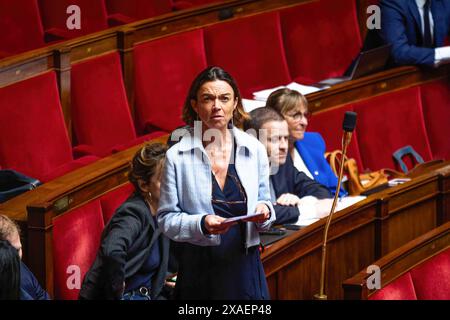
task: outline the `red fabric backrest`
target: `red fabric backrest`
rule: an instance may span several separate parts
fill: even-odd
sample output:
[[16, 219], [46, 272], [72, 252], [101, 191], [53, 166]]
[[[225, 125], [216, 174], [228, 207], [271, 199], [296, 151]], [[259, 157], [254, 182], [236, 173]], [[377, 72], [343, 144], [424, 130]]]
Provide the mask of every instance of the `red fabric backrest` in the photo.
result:
[[447, 249], [416, 267], [410, 271], [412, 280], [414, 285], [418, 300], [450, 300], [450, 249]]
[[411, 278], [411, 273], [407, 272], [386, 286], [374, 293], [368, 300], [417, 300], [416, 292], [415, 291], [413, 282]]
[[[345, 111], [354, 111], [352, 104], [345, 106], [319, 113], [313, 115], [308, 125], [307, 131], [312, 132], [319, 132], [322, 136], [325, 142], [327, 151], [342, 150], [342, 141], [343, 131], [342, 127]], [[363, 170], [364, 166], [362, 162], [357, 141], [357, 136], [358, 120], [357, 122], [356, 128], [352, 136], [351, 142], [347, 150], [347, 154], [350, 158], [354, 158], [358, 165], [359, 170]]]
[[72, 278], [76, 272], [68, 268], [72, 265], [79, 269], [80, 273], [79, 284], [81, 284], [85, 274], [88, 271], [94, 260], [100, 243], [101, 234], [104, 227], [103, 218], [100, 203], [97, 199], [81, 207], [54, 219], [53, 224], [53, 241], [54, 287], [55, 299], [68, 299], [72, 300], [78, 298], [79, 289], [68, 286], [69, 283], [77, 287], [77, 282]]
[[105, 151], [109, 151], [113, 146], [125, 143], [136, 138], [136, 134], [127, 99], [123, 81], [120, 60], [118, 53], [111, 53], [96, 58], [87, 60], [72, 66], [71, 78], [72, 94], [72, 102], [71, 106], [74, 131], [79, 144], [86, 144]]
[[205, 43], [208, 65], [218, 65], [231, 74], [237, 82], [243, 96], [252, 99], [252, 93], [259, 90], [287, 84], [291, 81], [284, 53], [278, 12], [273, 12], [217, 24], [205, 28]]
[[101, 205], [103, 214], [104, 224], [106, 225], [114, 214], [117, 208], [134, 192], [134, 188], [132, 184], [128, 183], [126, 185], [108, 193], [100, 198]]
[[172, 11], [172, 0], [110, 0], [106, 0], [106, 5], [108, 13], [112, 14], [115, 13], [120, 13], [136, 20], [144, 19], [168, 13]]
[[14, 54], [41, 47], [45, 45], [43, 28], [41, 24], [37, 0], [0, 0], [0, 52], [4, 52], [10, 54]]
[[0, 162], [3, 167], [11, 168], [30, 176], [40, 179], [51, 170], [72, 160], [71, 148], [65, 125], [60, 103], [55, 73], [49, 72], [11, 85], [0, 89]]
[[425, 124], [428, 135], [432, 153], [435, 158], [450, 159], [450, 145], [449, 141], [450, 133], [450, 79], [445, 80], [435, 81], [421, 86], [421, 92]]
[[[365, 167], [374, 170], [387, 167], [401, 170], [394, 161], [392, 154], [398, 149], [407, 145], [411, 145], [422, 157], [424, 161], [428, 161], [432, 158], [424, 122], [421, 102], [420, 91], [418, 87], [413, 87], [371, 98], [365, 100], [354, 104], [355, 111], [358, 115], [357, 126], [358, 130], [357, 137], [361, 157]], [[405, 162], [411, 168], [412, 164], [407, 161], [408, 157], [405, 157]]]
[[292, 78], [300, 82], [310, 82], [319, 81], [330, 77], [341, 76], [351, 63], [358, 53], [362, 45], [360, 36], [355, 4], [355, 0], [320, 0], [286, 9], [280, 12], [281, 22], [287, 59]]
[[169, 132], [184, 124], [181, 118], [182, 108], [190, 86], [196, 75], [207, 66], [204, 52], [203, 31], [199, 29], [143, 43], [136, 46], [134, 50], [136, 103], [137, 128], [139, 133], [161, 130]]
[[[71, 38], [80, 36], [95, 32], [108, 28], [106, 7], [103, 0], [39, 0], [39, 7], [40, 5], [42, 19], [45, 31], [51, 28], [57, 28], [69, 32], [71, 36]], [[67, 8], [72, 5], [76, 5], [80, 7], [81, 13], [81, 29], [77, 29], [69, 30], [66, 25], [67, 20], [72, 14], [66, 13]]]

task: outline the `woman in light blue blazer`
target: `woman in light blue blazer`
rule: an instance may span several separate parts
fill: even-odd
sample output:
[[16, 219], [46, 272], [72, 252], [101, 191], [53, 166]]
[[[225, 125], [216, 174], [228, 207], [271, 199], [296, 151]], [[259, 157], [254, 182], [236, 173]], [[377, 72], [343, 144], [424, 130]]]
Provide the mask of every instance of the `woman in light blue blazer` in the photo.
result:
[[[158, 214], [158, 222], [164, 234], [173, 240], [179, 242], [177, 256], [179, 263], [179, 268], [175, 292], [175, 299], [269, 299], [266, 280], [259, 253], [259, 238], [258, 231], [268, 229], [276, 217], [270, 200], [269, 177], [269, 164], [264, 146], [255, 138], [238, 129], [246, 116], [242, 106], [241, 97], [235, 81], [228, 73], [217, 67], [209, 67], [200, 73], [192, 84], [183, 109], [183, 119], [190, 126], [174, 132], [171, 137], [176, 140], [167, 153], [161, 184], [161, 193]], [[226, 218], [259, 213], [257, 217], [247, 218], [243, 221], [227, 223]]]
[[[324, 156], [326, 150], [325, 143], [321, 135], [315, 132], [305, 132], [307, 127], [310, 114], [308, 110], [308, 103], [305, 97], [297, 91], [285, 88], [274, 91], [269, 97], [266, 103], [266, 107], [270, 107], [282, 114], [288, 123], [290, 136], [289, 150], [295, 166], [299, 171], [303, 172], [308, 176], [326, 187], [333, 195], [335, 194], [338, 180]], [[341, 187], [339, 195], [345, 197], [348, 193]]]

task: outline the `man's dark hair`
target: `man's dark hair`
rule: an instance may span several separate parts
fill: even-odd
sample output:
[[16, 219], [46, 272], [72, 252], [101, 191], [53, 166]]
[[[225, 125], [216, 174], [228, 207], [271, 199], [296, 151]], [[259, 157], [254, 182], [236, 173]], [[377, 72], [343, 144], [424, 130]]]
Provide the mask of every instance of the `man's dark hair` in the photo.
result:
[[262, 107], [253, 110], [249, 113], [250, 119], [244, 122], [244, 132], [250, 129], [254, 129], [257, 133], [265, 123], [272, 121], [285, 121], [284, 117], [280, 113], [274, 109], [266, 107]]

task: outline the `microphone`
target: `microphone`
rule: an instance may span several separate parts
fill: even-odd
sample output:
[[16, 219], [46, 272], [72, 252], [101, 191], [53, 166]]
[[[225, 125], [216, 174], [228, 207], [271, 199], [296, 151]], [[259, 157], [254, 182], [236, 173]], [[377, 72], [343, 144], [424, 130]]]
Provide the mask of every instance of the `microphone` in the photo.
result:
[[327, 300], [327, 296], [324, 291], [325, 276], [326, 258], [326, 248], [327, 242], [328, 232], [331, 222], [333, 213], [334, 213], [337, 203], [343, 175], [344, 160], [346, 155], [347, 148], [350, 143], [352, 135], [356, 125], [356, 121], [357, 115], [355, 112], [347, 111], [344, 116], [343, 125], [342, 152], [342, 158], [340, 162], [339, 174], [338, 178], [338, 182], [332, 206], [329, 214], [327, 220], [324, 231], [324, 236], [322, 246], [321, 272], [320, 285], [320, 292], [313, 297], [317, 300]]

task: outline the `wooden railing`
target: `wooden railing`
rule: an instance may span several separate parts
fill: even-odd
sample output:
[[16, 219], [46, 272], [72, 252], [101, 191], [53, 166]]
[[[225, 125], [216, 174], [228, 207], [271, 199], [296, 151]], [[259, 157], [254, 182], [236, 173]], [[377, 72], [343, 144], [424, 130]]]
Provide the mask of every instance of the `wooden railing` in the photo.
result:
[[[373, 261], [371, 264], [380, 267], [380, 280], [382, 288], [398, 278], [405, 273], [436, 255], [450, 249], [450, 221], [410, 242], [409, 242], [377, 261]], [[345, 299], [349, 299], [366, 300], [378, 290], [376, 289], [369, 289], [367, 286], [368, 277], [372, 275], [365, 270], [362, 271], [350, 278], [344, 281], [343, 286]], [[427, 274], [423, 277], [431, 276]]]

